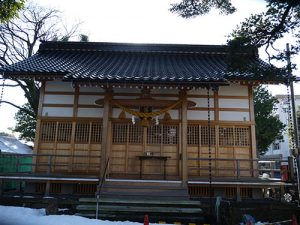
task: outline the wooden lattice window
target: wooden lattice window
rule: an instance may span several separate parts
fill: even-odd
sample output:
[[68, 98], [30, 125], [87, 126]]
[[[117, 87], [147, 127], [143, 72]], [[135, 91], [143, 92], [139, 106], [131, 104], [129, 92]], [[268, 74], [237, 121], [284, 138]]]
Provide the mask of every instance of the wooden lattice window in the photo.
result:
[[56, 138], [56, 130], [57, 122], [43, 122], [41, 128], [41, 141], [44, 142], [54, 142]]
[[162, 127], [160, 126], [150, 126], [149, 128], [148, 126], [147, 135], [147, 144], [161, 144], [162, 142]]
[[59, 123], [58, 123], [57, 140], [57, 142], [67, 143], [71, 142], [72, 127], [72, 123], [70, 122], [61, 122]]
[[220, 146], [234, 146], [234, 128], [232, 127], [220, 127], [219, 130], [219, 142]]
[[77, 123], [75, 127], [75, 143], [88, 143], [89, 141], [90, 127], [90, 123]]
[[91, 143], [101, 143], [102, 141], [102, 123], [98, 122], [94, 122], [92, 123], [91, 124]]
[[189, 125], [187, 128], [187, 141], [188, 145], [199, 145], [199, 125]]
[[237, 127], [239, 128], [235, 128], [235, 145], [238, 146], [250, 146], [250, 131], [249, 127]]
[[132, 144], [141, 144], [143, 141], [143, 127], [137, 125], [129, 124], [128, 127], [129, 131], [127, 132], [129, 132], [128, 137], [128, 142]]
[[75, 143], [90, 143], [88, 142], [95, 143], [101, 143], [102, 135], [102, 124], [98, 122], [86, 122], [84, 123], [80, 122], [82, 123], [77, 123], [75, 129]]
[[117, 124], [113, 124], [113, 128], [112, 133], [113, 137], [112, 138], [112, 142], [115, 144], [126, 144], [127, 142], [133, 144], [133, 143], [140, 144], [143, 142], [143, 127], [139, 126], [140, 125], [135, 125], [127, 123], [115, 123]]
[[163, 144], [178, 144], [178, 126], [172, 125], [164, 125], [163, 128]]
[[116, 144], [123, 144], [127, 143], [127, 126], [129, 125], [125, 124], [120, 124], [116, 123], [118, 124], [113, 124], [112, 133], [112, 142]]
[[216, 143], [215, 127], [210, 127], [210, 133], [208, 127], [206, 126], [201, 126], [201, 131], [200, 135], [201, 141], [201, 145], [208, 146], [209, 144], [211, 145], [215, 145]]

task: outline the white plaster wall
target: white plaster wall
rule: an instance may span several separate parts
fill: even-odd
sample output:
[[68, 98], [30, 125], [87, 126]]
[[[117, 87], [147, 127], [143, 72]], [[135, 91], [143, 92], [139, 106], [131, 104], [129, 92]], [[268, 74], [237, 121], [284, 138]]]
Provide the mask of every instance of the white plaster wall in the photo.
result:
[[248, 86], [245, 86], [237, 84], [231, 84], [228, 86], [221, 86], [220, 85], [218, 94], [220, 95], [229, 96], [248, 96]]
[[90, 117], [103, 118], [103, 108], [78, 108], [78, 111], [77, 116], [80, 117]]
[[92, 92], [99, 93], [104, 93], [104, 89], [100, 87], [80, 87], [80, 90], [79, 88], [80, 93], [88, 93]]
[[[118, 118], [120, 114], [122, 111], [120, 108], [113, 108], [112, 111], [112, 118]], [[126, 118], [130, 118], [129, 117], [128, 115], [130, 115], [126, 113]]]
[[[188, 110], [187, 112], [187, 116], [188, 120], [208, 120], [208, 112], [206, 111], [200, 111], [192, 110]], [[210, 119], [213, 120], [214, 120], [214, 112], [211, 111], [210, 114]]]
[[74, 96], [72, 95], [52, 95], [46, 94], [44, 95], [44, 99], [43, 103], [46, 104], [73, 104], [74, 102]]
[[45, 87], [45, 91], [49, 91], [66, 92], [74, 92], [74, 88], [72, 87], [72, 83], [70, 82], [54, 81], [47, 81]]
[[113, 92], [116, 93], [136, 93], [140, 94], [141, 93], [141, 89], [137, 88], [133, 86], [130, 88], [131, 87], [125, 88], [116, 88], [118, 87], [113, 88]]
[[248, 110], [249, 106], [249, 100], [247, 99], [219, 99], [219, 107], [222, 108], [247, 108]]
[[137, 95], [135, 96], [114, 96], [113, 99], [136, 99], [140, 97]]
[[73, 115], [73, 108], [67, 107], [44, 107], [42, 111], [42, 116], [57, 117], [72, 117]]
[[[179, 118], [179, 110], [170, 110], [169, 113], [172, 119], [178, 120]], [[163, 113], [162, 118], [164, 115]]]
[[[196, 106], [194, 107], [206, 107], [207, 109], [208, 105], [208, 99], [206, 98], [189, 98], [187, 99], [196, 103]], [[214, 100], [215, 99], [211, 98], [209, 100], [210, 107], [214, 107]]]
[[[203, 88], [199, 89], [194, 89], [187, 91], [187, 94], [192, 94], [203, 95], [207, 95], [207, 89]], [[213, 93], [210, 89], [210, 95]]]
[[249, 112], [234, 112], [220, 111], [219, 114], [219, 120], [224, 121], [249, 121], [249, 116], [250, 118]]
[[165, 100], [173, 100], [177, 101], [180, 99], [177, 97], [153, 97], [154, 99]]
[[84, 95], [79, 95], [78, 102], [78, 104], [94, 105], [95, 105], [95, 101], [99, 99], [103, 99], [103, 96], [94, 96], [90, 95], [92, 96]]
[[[170, 110], [169, 113], [172, 119], [175, 120], [179, 119], [179, 111], [177, 110]], [[120, 114], [122, 111], [121, 109], [117, 108], [113, 108], [112, 113], [112, 117], [114, 118], [118, 118]], [[126, 118], [132, 118], [132, 115], [128, 113], [125, 112]], [[165, 114], [164, 113], [158, 116], [159, 119], [163, 119], [163, 118]]]
[[162, 89], [154, 88], [156, 89], [151, 89], [151, 93], [156, 94], [176, 94], [176, 96], [179, 92], [179, 90], [174, 88], [175, 89], [168, 89], [160, 88]]

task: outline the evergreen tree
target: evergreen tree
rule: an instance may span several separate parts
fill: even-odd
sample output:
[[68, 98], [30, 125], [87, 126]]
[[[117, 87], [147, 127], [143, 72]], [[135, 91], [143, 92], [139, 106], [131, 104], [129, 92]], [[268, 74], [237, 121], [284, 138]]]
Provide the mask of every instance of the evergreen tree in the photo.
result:
[[25, 1], [26, 0], [1, 0], [0, 3], [0, 23], [6, 22], [8, 21], [17, 15], [19, 10], [20, 10], [23, 8]]
[[279, 141], [283, 139], [282, 133], [285, 129], [285, 125], [279, 120], [278, 116], [274, 115], [274, 109], [275, 105], [279, 103], [277, 99], [271, 95], [267, 89], [259, 85], [254, 91], [254, 106], [255, 114], [256, 130], [256, 134], [257, 150], [259, 155], [264, 155], [268, 148], [275, 140], [279, 140]]

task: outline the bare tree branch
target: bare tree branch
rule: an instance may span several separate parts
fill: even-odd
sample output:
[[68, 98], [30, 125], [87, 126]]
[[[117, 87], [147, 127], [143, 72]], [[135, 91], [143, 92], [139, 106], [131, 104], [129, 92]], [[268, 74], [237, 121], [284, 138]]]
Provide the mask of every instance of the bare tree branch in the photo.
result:
[[31, 113], [33, 112], [24, 108], [22, 108], [22, 107], [8, 101], [0, 101], [0, 104], [4, 104], [2, 103], [8, 104], [22, 111], [23, 111], [28, 114], [34, 117], [35, 117], [37, 116], [33, 113]]

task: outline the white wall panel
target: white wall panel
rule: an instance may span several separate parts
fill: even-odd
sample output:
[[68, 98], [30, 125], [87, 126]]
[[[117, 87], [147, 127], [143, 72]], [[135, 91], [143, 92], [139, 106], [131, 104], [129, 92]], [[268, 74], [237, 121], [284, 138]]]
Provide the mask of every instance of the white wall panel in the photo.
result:
[[249, 121], [249, 112], [232, 112], [224, 111], [220, 111], [219, 114], [219, 119], [222, 121]]
[[130, 89], [130, 87], [126, 88], [113, 88], [113, 92], [116, 93], [136, 93], [140, 94], [141, 93], [141, 89], [137, 88], [134, 87], [136, 86], [132, 86]]
[[74, 87], [73, 89], [72, 84], [71, 82], [55, 81], [48, 81], [46, 82], [45, 91], [49, 91], [66, 92], [74, 92]]
[[249, 108], [249, 100], [247, 99], [219, 99], [219, 107], [222, 108]]
[[[170, 110], [169, 113], [172, 119], [174, 120], [179, 119], [179, 111], [177, 110]], [[118, 118], [120, 114], [122, 111], [121, 109], [117, 108], [113, 108], [112, 115], [113, 118]], [[130, 119], [131, 117], [132, 119], [132, 115], [128, 113], [125, 112], [126, 118]], [[158, 118], [160, 119], [164, 119], [163, 118], [165, 114], [164, 113], [160, 115], [159, 116]]]
[[[113, 108], [112, 111], [112, 118], [118, 118], [119, 116], [122, 111], [120, 108]], [[127, 114], [126, 117], [128, 116]]]
[[152, 88], [151, 93], [156, 94], [178, 94], [179, 92], [179, 90], [177, 89], [168, 89], [160, 88], [162, 89], [155, 88], [157, 89], [153, 89]]
[[[208, 112], [206, 111], [200, 111], [192, 110], [188, 110], [187, 112], [187, 116], [188, 120], [208, 120]], [[211, 111], [210, 114], [210, 119], [213, 120], [214, 120], [214, 112]]]
[[95, 105], [95, 101], [99, 99], [103, 99], [105, 97], [99, 96], [92, 96], [84, 95], [80, 95], [78, 100], [78, 104], [94, 105]]
[[[208, 99], [206, 98], [189, 98], [187, 99], [196, 103], [196, 106], [194, 107], [208, 107]], [[210, 98], [210, 107], [214, 107], [214, 99], [212, 98]]]
[[[169, 113], [172, 119], [177, 120], [175, 119], [179, 119], [179, 110], [170, 110]], [[162, 118], [164, 115], [163, 113], [163, 115]]]
[[138, 94], [137, 96], [114, 96], [113, 99], [135, 99], [139, 98]]
[[104, 93], [104, 89], [100, 87], [80, 87], [79, 92], [82, 93], [88, 93], [92, 92], [99, 93]]
[[73, 115], [73, 108], [67, 107], [44, 107], [42, 111], [42, 115], [44, 116], [55, 117], [72, 117]]
[[163, 100], [173, 100], [177, 101], [180, 99], [177, 97], [159, 97], [155, 96], [157, 97], [153, 97], [154, 99]]
[[103, 118], [103, 108], [78, 108], [78, 114], [77, 112], [78, 117], [90, 117]]
[[[203, 88], [199, 89], [195, 89], [187, 91], [187, 94], [192, 94], [203, 95], [207, 95], [207, 89]], [[210, 95], [214, 94], [213, 93], [212, 89], [211, 91], [210, 89]]]
[[45, 94], [44, 97], [44, 102], [42, 103], [47, 104], [74, 104], [74, 96], [72, 95], [53, 95]]
[[227, 96], [248, 96], [248, 86], [244, 86], [237, 84], [232, 84], [228, 86], [220, 86], [219, 88], [219, 92], [218, 94], [222, 96], [222, 95]]

